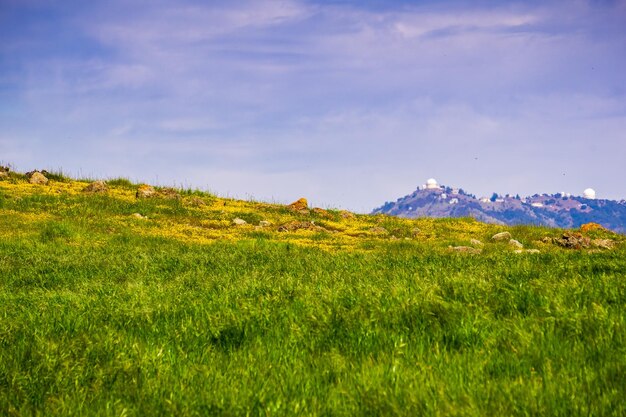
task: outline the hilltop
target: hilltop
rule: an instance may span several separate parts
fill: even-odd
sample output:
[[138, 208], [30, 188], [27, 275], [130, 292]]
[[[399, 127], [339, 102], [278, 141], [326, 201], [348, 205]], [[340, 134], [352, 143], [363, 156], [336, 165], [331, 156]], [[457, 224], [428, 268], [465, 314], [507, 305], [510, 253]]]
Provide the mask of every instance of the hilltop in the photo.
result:
[[537, 194], [527, 197], [513, 196], [509, 195], [501, 196], [494, 193], [490, 198], [478, 198], [462, 189], [439, 185], [435, 183], [432, 187], [420, 186], [412, 193], [400, 198], [395, 202], [389, 202], [373, 210], [372, 214], [384, 214], [407, 218], [431, 217], [438, 218], [448, 217], [452, 218], [469, 217], [488, 223], [504, 225], [519, 225], [524, 224], [563, 228], [576, 228], [586, 223], [595, 222], [609, 229], [623, 234], [626, 233], [626, 200], [617, 201], [591, 198], [563, 193], [551, 194]]
[[383, 215], [365, 215], [310, 207], [304, 198], [287, 205], [223, 198], [205, 192], [137, 184], [121, 178], [104, 181], [78, 180], [45, 171], [22, 174], [0, 169], [0, 415], [87, 415], [91, 416], [200, 415], [264, 416], [327, 415], [623, 415], [626, 390], [621, 377], [626, 369], [626, 237], [589, 223], [576, 230], [488, 224], [472, 219], [409, 219]]
[[[431, 249], [448, 250], [451, 244], [468, 244], [471, 239], [484, 239], [505, 229], [485, 222], [494, 218], [471, 219], [473, 212], [465, 212], [465, 218], [452, 221], [427, 217], [415, 219], [417, 210], [411, 210], [411, 220], [381, 214], [361, 215], [346, 211], [309, 207], [307, 200], [303, 198], [289, 205], [273, 204], [224, 198], [196, 190], [179, 190], [167, 187], [154, 187], [144, 184], [134, 184], [122, 178], [105, 181], [73, 180], [59, 174], [35, 171], [21, 174], [6, 170], [7, 174], [0, 180], [0, 208], [6, 213], [12, 213], [12, 223], [29, 223], [31, 227], [35, 225], [60, 224], [76, 229], [75, 239], [91, 240], [100, 233], [107, 235], [122, 233], [148, 237], [160, 237], [195, 243], [209, 243], [219, 240], [269, 239], [275, 241], [317, 247], [329, 250], [345, 249], [362, 250], [377, 242], [416, 243], [429, 243]], [[411, 202], [431, 202], [428, 207], [430, 215], [443, 205], [463, 209], [462, 201], [471, 201], [472, 197], [461, 192], [450, 195], [460, 202], [454, 206], [442, 199], [445, 188], [413, 193]], [[555, 239], [561, 236], [560, 230], [519, 229], [530, 238], [530, 247], [552, 250], [541, 238]], [[505, 201], [500, 205], [507, 208], [509, 203]], [[396, 215], [395, 210], [388, 210], [389, 214]], [[458, 210], [453, 213], [459, 215], [464, 211]]]

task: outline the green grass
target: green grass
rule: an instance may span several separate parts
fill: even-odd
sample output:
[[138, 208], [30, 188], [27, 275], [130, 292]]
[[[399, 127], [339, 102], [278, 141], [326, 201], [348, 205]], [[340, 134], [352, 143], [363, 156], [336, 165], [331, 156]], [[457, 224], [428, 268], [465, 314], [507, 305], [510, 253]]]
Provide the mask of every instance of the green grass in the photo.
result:
[[[623, 244], [602, 252], [544, 249], [540, 255], [515, 255], [503, 244], [488, 244], [480, 256], [450, 253], [444, 249], [471, 221], [440, 220], [424, 240], [403, 238], [412, 234], [413, 223], [385, 218], [381, 224], [402, 239], [367, 238], [354, 248], [330, 250], [278, 240], [273, 230], [245, 230], [235, 239], [201, 243], [138, 234], [113, 219], [139, 212], [158, 219], [196, 221], [200, 215], [182, 201], [160, 199], [131, 202], [95, 195], [14, 195], [5, 190], [0, 197], [0, 415], [118, 416], [197, 415], [441, 416], [626, 415], [626, 251]], [[528, 245], [553, 230], [518, 226], [508, 230]], [[271, 208], [263, 207], [253, 213], [234, 211], [240, 217], [258, 223]], [[332, 238], [333, 233], [315, 232], [310, 239], [315, 243]], [[15, 212], [42, 218], [15, 217]]]

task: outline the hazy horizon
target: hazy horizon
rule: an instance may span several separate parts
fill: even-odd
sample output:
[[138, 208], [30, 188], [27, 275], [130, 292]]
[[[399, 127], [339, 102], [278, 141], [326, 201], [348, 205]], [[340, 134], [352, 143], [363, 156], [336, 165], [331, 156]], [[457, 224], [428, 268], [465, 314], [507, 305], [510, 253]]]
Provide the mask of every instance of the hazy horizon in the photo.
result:
[[455, 1], [215, 1], [209, 5], [198, 1], [70, 1], [55, 5], [36, 0], [3, 0], [0, 9], [0, 163], [11, 163], [17, 170], [60, 169], [70, 175], [104, 178], [127, 177], [136, 181], [205, 189], [221, 195], [287, 203], [304, 196], [314, 205], [365, 212], [407, 194], [430, 178], [479, 196], [569, 192], [580, 196], [585, 188], [595, 188], [598, 198], [626, 199], [626, 1], [479, 2], [469, 5]]

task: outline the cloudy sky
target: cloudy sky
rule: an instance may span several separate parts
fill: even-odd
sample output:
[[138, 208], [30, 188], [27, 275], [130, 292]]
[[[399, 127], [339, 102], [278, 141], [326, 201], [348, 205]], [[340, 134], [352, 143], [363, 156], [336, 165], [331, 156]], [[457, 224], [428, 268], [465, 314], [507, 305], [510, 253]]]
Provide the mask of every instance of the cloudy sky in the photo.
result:
[[367, 212], [385, 202], [409, 193], [430, 177], [479, 195], [554, 192], [565, 191], [577, 194], [592, 186], [602, 198], [626, 199], [626, 1], [453, 1], [313, 0], [193, 1], [147, 0], [75, 1], [0, 0], [0, 161], [22, 171], [38, 168], [61, 169], [68, 174], [103, 178], [124, 177], [152, 183], [199, 188], [227, 196], [288, 203], [304, 195], [315, 205]]

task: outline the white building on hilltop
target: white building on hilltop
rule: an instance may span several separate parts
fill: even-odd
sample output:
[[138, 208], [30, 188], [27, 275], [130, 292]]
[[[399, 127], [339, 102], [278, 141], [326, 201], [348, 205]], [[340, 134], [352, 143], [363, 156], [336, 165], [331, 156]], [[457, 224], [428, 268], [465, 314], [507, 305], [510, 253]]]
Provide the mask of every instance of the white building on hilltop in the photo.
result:
[[595, 190], [591, 188], [588, 188], [583, 191], [583, 197], [586, 199], [594, 199], [596, 198], [596, 194]]
[[426, 181], [424, 188], [425, 189], [438, 189], [440, 188], [437, 182], [434, 178], [431, 178]]

